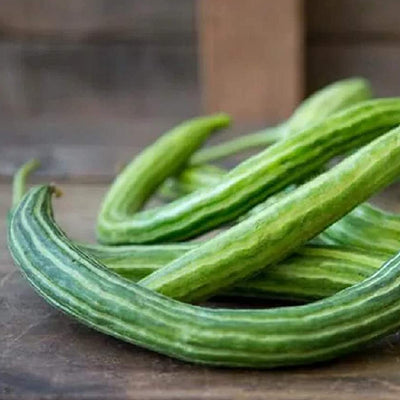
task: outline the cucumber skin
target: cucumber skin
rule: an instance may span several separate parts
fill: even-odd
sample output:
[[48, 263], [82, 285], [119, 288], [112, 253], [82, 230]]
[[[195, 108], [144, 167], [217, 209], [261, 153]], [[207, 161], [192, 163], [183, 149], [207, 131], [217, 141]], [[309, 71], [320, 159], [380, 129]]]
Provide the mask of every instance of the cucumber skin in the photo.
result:
[[[133, 212], [141, 208], [147, 199], [167, 177], [178, 172], [186, 163], [188, 157], [215, 131], [229, 125], [231, 119], [225, 114], [217, 114], [212, 116], [195, 118], [184, 122], [170, 130], [136, 157], [133, 162], [126, 166], [114, 181], [112, 186], [104, 198], [99, 215], [100, 220], [107, 217], [118, 219], [117, 211], [126, 213]], [[129, 182], [124, 178], [129, 177]], [[162, 154], [162, 159], [158, 156]]]
[[[254, 206], [290, 184], [300, 181], [319, 169], [335, 156], [363, 145], [400, 122], [400, 99], [381, 99], [365, 102], [330, 117], [323, 122], [279, 142], [257, 155], [245, 161], [229, 172], [221, 184], [200, 190], [161, 207], [136, 213], [138, 203], [135, 199], [145, 199], [137, 182], [146, 187], [146, 196], [149, 196], [149, 188], [155, 188], [152, 166], [145, 163], [145, 168], [141, 164], [141, 158], [136, 159], [118, 178], [111, 188], [104, 202], [98, 220], [97, 232], [99, 241], [106, 244], [151, 243], [178, 241], [193, 237], [234, 220]], [[160, 159], [169, 151], [167, 147], [158, 146], [155, 150], [153, 146], [144, 152]], [[163, 178], [167, 172], [163, 167]]]
[[262, 149], [271, 144], [287, 136], [305, 129], [312, 124], [318, 123], [336, 112], [363, 101], [370, 99], [372, 95], [370, 84], [366, 79], [356, 77], [340, 80], [328, 85], [314, 93], [302, 102], [287, 121], [275, 127], [267, 128], [252, 134], [248, 134], [214, 146], [207, 147], [196, 152], [191, 158], [189, 162], [190, 166], [195, 166], [210, 162], [219, 160], [238, 153], [252, 149]]
[[52, 186], [40, 186], [30, 190], [13, 213], [9, 224], [8, 245], [13, 258], [31, 284], [46, 301], [92, 328], [115, 337], [170, 356], [195, 363], [229, 367], [269, 368], [307, 364], [328, 360], [357, 349], [398, 329], [400, 325], [400, 255], [395, 256], [368, 279], [329, 298], [306, 305], [262, 310], [220, 310], [194, 306], [175, 301], [117, 276], [70, 241], [54, 221], [51, 203]]
[[182, 173], [170, 178], [160, 189], [162, 197], [169, 200], [174, 199], [203, 187], [210, 186], [221, 180], [228, 171], [221, 168], [217, 169], [213, 166], [202, 163], [218, 160], [250, 149], [262, 149], [271, 144], [323, 120], [327, 117], [335, 113], [360, 102], [368, 100], [372, 97], [371, 87], [368, 81], [362, 78], [349, 78], [332, 83], [314, 93], [300, 104], [289, 119], [279, 126], [265, 129], [259, 132], [244, 135], [223, 143], [198, 150], [190, 159], [190, 164]]
[[[385, 254], [351, 249], [343, 246], [319, 245], [308, 245], [298, 250], [292, 255], [284, 260], [261, 271], [258, 275], [243, 282], [239, 282], [232, 288], [222, 293], [223, 296], [231, 296], [250, 297], [302, 301], [315, 300], [330, 296], [371, 276], [389, 257]], [[110, 270], [127, 279], [136, 282], [159, 269], [175, 259], [196, 248], [200, 244], [192, 243], [181, 243], [177, 244], [155, 245], [108, 246], [81, 244], [79, 246], [106, 265]]]
[[382, 210], [370, 204], [366, 203], [359, 206], [334, 224], [326, 229], [320, 236], [321, 240], [326, 243], [338, 244], [342, 244], [356, 248], [382, 252], [391, 255], [395, 254], [399, 249], [400, 237], [400, 215]]
[[195, 302], [219, 293], [226, 288], [230, 287], [284, 258], [373, 194], [395, 180], [400, 172], [400, 126], [372, 142], [344, 160], [331, 169], [289, 193], [281, 200], [202, 244], [198, 247], [139, 281], [140, 284], [170, 297], [191, 302]]

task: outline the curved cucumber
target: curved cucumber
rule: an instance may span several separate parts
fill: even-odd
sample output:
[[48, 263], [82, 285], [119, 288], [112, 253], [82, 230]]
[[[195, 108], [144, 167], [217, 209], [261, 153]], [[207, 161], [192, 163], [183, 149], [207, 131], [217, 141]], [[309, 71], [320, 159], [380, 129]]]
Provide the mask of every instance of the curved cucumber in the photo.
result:
[[400, 256], [393, 257], [368, 279], [331, 297], [308, 305], [262, 310], [249, 310], [209, 309], [181, 303], [158, 294], [118, 276], [72, 243], [55, 223], [51, 205], [52, 186], [41, 186], [30, 190], [13, 213], [9, 226], [8, 245], [13, 258], [31, 284], [49, 303], [94, 329], [135, 344], [180, 359], [197, 363], [233, 367], [274, 367], [307, 364], [330, 359], [357, 349], [370, 342], [393, 332], [400, 327]]
[[[118, 220], [119, 217], [116, 211], [123, 211], [128, 213], [132, 210], [136, 210], [140, 208], [147, 199], [162, 182], [169, 176], [179, 171], [185, 164], [188, 158], [208, 137], [212, 133], [216, 130], [225, 127], [229, 124], [230, 120], [228, 116], [224, 114], [218, 114], [214, 116], [196, 118], [185, 122], [179, 125], [164, 135], [140, 154], [136, 158], [134, 163], [130, 164], [124, 168], [124, 172], [114, 181], [112, 188], [105, 198], [102, 213]], [[118, 210], [112, 205], [117, 191], [119, 199], [118, 206]], [[133, 179], [128, 183], [122, 178], [128, 175]], [[164, 157], [159, 157], [161, 150]]]
[[182, 171], [179, 175], [169, 178], [162, 184], [158, 193], [165, 199], [169, 200], [173, 200], [202, 188], [219, 184], [228, 171], [226, 169], [212, 165], [205, 164], [203, 165], [188, 167]]
[[[298, 250], [291, 256], [277, 264], [271, 266], [254, 277], [242, 282], [238, 282], [233, 288], [226, 291], [222, 295], [235, 296], [257, 297], [303, 301], [314, 300], [330, 296], [350, 286], [360, 282], [374, 273], [388, 257], [385, 255], [358, 250], [351, 250], [345, 247], [308, 245]], [[130, 280], [136, 282], [198, 246], [194, 243], [182, 243], [178, 244], [154, 245], [108, 246], [80, 244], [81, 248], [91, 254], [102, 262], [112, 271]]]
[[347, 215], [325, 230], [320, 236], [321, 240], [327, 243], [343, 244], [354, 247], [374, 251], [384, 252], [389, 255], [394, 255], [399, 248], [400, 240], [400, 216], [380, 209], [366, 203], [359, 206]]
[[[400, 99], [382, 99], [368, 101], [331, 116], [323, 122], [279, 142], [235, 167], [219, 185], [203, 189], [158, 208], [135, 213], [143, 203], [144, 199], [162, 180], [148, 161], [148, 153], [154, 158], [162, 160], [169, 151], [169, 147], [157, 144], [150, 147], [127, 167], [117, 178], [106, 195], [98, 218], [97, 233], [100, 241], [109, 244], [138, 243], [151, 243], [183, 240], [200, 234], [220, 225], [234, 220], [254, 206], [292, 183], [300, 181], [322, 167], [332, 157], [363, 145], [390, 128], [400, 123]], [[168, 168], [164, 165], [162, 177], [164, 179]]]
[[191, 166], [187, 167], [183, 172], [174, 177], [169, 178], [161, 188], [160, 193], [165, 199], [174, 199], [203, 187], [215, 185], [228, 171], [221, 168], [216, 169], [209, 165], [203, 165], [202, 163], [213, 161], [251, 149], [257, 148], [261, 149], [289, 135], [302, 130], [313, 124], [323, 121], [327, 117], [350, 106], [369, 99], [371, 95], [371, 89], [368, 81], [361, 78], [351, 78], [335, 82], [318, 91], [302, 102], [289, 119], [282, 125], [239, 137], [224, 143], [198, 150], [191, 158]]
[[400, 174], [400, 126], [384, 135], [345, 159], [330, 170], [289, 193], [280, 200], [256, 214], [213, 238], [140, 281], [142, 285], [171, 297], [187, 301], [197, 301], [218, 293], [284, 258], [300, 246], [347, 213], [374, 193], [393, 181]]
[[265, 129], [259, 132], [245, 135], [221, 144], [201, 149], [192, 156], [190, 160], [190, 165], [199, 165], [209, 162], [218, 160], [250, 149], [259, 148], [263, 148], [295, 132], [301, 131], [310, 125], [322, 121], [327, 117], [340, 110], [371, 98], [371, 90], [369, 82], [362, 78], [350, 78], [335, 82], [314, 93], [300, 104], [293, 114], [287, 121], [280, 125], [275, 127]]
[[[306, 301], [326, 297], [362, 280], [372, 274], [387, 257], [367, 251], [353, 250], [337, 246], [309, 245], [298, 250], [290, 257], [277, 264], [270, 267], [253, 278], [236, 284], [234, 288], [225, 292], [224, 295], [232, 296], [262, 297]], [[94, 256], [106, 265], [112, 271], [130, 280], [137, 281], [141, 279], [191, 250], [199, 246], [198, 242], [158, 245], [150, 245], [110, 246], [95, 244], [78, 244], [80, 248]], [[13, 186], [13, 206], [17, 205], [24, 195], [27, 175], [39, 165], [38, 160], [31, 160], [22, 167], [15, 176]], [[374, 249], [384, 253], [387, 249], [386, 245], [380, 248], [374, 243]], [[386, 225], [387, 215], [385, 220], [379, 220], [381, 228]], [[262, 204], [261, 211], [267, 204]], [[376, 209], [379, 216], [381, 211]]]

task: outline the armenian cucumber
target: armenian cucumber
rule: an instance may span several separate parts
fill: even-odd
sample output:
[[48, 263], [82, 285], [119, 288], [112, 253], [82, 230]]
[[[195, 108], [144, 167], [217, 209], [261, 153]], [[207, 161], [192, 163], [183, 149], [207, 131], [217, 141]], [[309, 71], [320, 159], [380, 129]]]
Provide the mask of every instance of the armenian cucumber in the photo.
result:
[[168, 298], [118, 276], [70, 241], [54, 221], [51, 200], [54, 188], [50, 186], [40, 186], [30, 190], [13, 212], [9, 224], [8, 245], [13, 258], [31, 284], [49, 303], [94, 329], [135, 344], [176, 358], [197, 363], [230, 367], [260, 367], [268, 368], [312, 363], [327, 360], [360, 348], [364, 345], [393, 332], [400, 327], [400, 255], [393, 257], [368, 279], [329, 298], [305, 305], [263, 310], [247, 310], [211, 309], [185, 304]]
[[365, 200], [374, 193], [387, 185], [397, 178], [400, 172], [400, 127], [397, 127], [359, 150], [339, 163], [330, 170], [297, 188], [273, 204], [251, 217], [221, 233], [141, 280], [140, 284], [173, 298], [194, 302], [218, 293], [223, 289], [230, 287], [282, 259]]
[[[97, 234], [99, 241], [108, 244], [141, 243], [152, 243], [182, 240], [196, 236], [235, 219], [271, 195], [281, 190], [292, 183], [300, 181], [319, 169], [335, 156], [359, 147], [396, 125], [400, 123], [400, 99], [379, 99], [365, 102], [334, 115], [308, 129], [284, 139], [264, 151], [240, 164], [228, 173], [220, 184], [200, 190], [160, 207], [136, 213], [147, 198], [165, 178], [175, 164], [170, 159], [170, 150], [171, 134], [167, 135], [148, 148], [123, 170], [113, 183], [104, 200], [98, 217]], [[184, 149], [184, 135], [175, 141], [176, 148]], [[154, 164], [160, 165], [164, 168], [155, 168]], [[161, 160], [156, 164], [153, 159]]]

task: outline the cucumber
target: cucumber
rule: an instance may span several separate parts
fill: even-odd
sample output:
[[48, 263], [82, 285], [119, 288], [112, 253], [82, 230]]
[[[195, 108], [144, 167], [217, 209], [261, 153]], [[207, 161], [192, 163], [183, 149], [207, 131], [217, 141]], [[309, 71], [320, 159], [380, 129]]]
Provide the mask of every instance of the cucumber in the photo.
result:
[[217, 366], [267, 368], [308, 364], [328, 360], [361, 348], [368, 343], [395, 331], [400, 327], [400, 254], [393, 257], [368, 279], [333, 296], [307, 305], [261, 310], [220, 310], [188, 305], [168, 298], [118, 276], [70, 241], [54, 221], [51, 199], [55, 187], [39, 186], [30, 190], [13, 212], [9, 222], [8, 245], [13, 258], [33, 287], [47, 302], [92, 328], [120, 339], [173, 357], [192, 362]]
[[305, 129], [311, 125], [322, 121], [327, 117], [335, 113], [348, 107], [371, 98], [371, 90], [369, 82], [362, 78], [349, 78], [332, 83], [314, 93], [300, 104], [289, 119], [282, 124], [275, 127], [265, 129], [259, 132], [245, 135], [221, 144], [201, 149], [194, 154], [190, 160], [190, 165], [200, 165], [209, 162], [219, 160], [244, 151], [257, 148], [262, 149], [271, 144], [294, 133]]
[[139, 281], [144, 286], [173, 298], [193, 302], [198, 301], [220, 292], [224, 289], [232, 286], [282, 259], [365, 200], [374, 193], [390, 183], [397, 178], [400, 172], [400, 126], [383, 135], [345, 159], [330, 170], [294, 190], [272, 205], [202, 244], [193, 250]]
[[[278, 263], [267, 268], [252, 278], [239, 282], [232, 288], [225, 291], [221, 295], [228, 296], [252, 297], [300, 301], [310, 301], [330, 296], [350, 286], [360, 282], [373, 274], [389, 256], [384, 254], [351, 249], [341, 246], [319, 245], [308, 245], [296, 251], [293, 255]], [[98, 259], [112, 271], [130, 280], [136, 282], [197, 247], [198, 243], [180, 243], [178, 244], [152, 245], [110, 246], [80, 244], [80, 247]]]
[[[174, 141], [176, 149], [181, 148], [184, 152], [186, 136], [182, 134], [177, 141], [173, 131], [148, 148], [126, 168], [117, 178], [106, 195], [98, 217], [97, 234], [99, 241], [106, 244], [150, 243], [178, 241], [194, 237], [226, 223], [233, 221], [257, 204], [291, 184], [301, 181], [325, 165], [327, 161], [337, 155], [359, 147], [396, 125], [400, 123], [400, 99], [382, 99], [365, 102], [329, 117], [325, 121], [281, 141], [242, 163], [228, 173], [220, 184], [200, 190], [161, 207], [136, 213], [144, 202], [168, 174], [174, 173], [175, 165], [170, 159], [170, 143]], [[160, 160], [161, 168], [154, 168], [154, 159]]]
[[389, 255], [395, 254], [400, 247], [400, 215], [382, 210], [370, 204], [366, 203], [359, 206], [347, 215], [325, 230], [320, 236], [323, 242], [327, 243], [342, 244], [361, 249], [383, 252]]
[[219, 183], [228, 170], [221, 168], [216, 169], [209, 165], [203, 163], [214, 161], [251, 149], [264, 149], [266, 146], [304, 129], [311, 125], [322, 121], [329, 116], [348, 107], [371, 98], [371, 90], [369, 82], [361, 78], [351, 78], [335, 82], [321, 89], [302, 102], [289, 119], [279, 126], [265, 129], [259, 132], [245, 135], [217, 145], [198, 150], [191, 158], [190, 165], [181, 173], [168, 179], [166, 183], [161, 188], [160, 193], [163, 198], [170, 200], [201, 188]]

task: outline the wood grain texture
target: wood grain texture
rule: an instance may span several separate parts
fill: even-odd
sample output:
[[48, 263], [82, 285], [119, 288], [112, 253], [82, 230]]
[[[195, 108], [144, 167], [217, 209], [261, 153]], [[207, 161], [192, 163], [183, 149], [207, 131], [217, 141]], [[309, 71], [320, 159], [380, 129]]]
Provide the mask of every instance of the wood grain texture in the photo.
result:
[[273, 0], [252, 0], [245, 3], [240, 0], [202, 0], [199, 4], [198, 13], [199, 47], [202, 79], [203, 101], [207, 112], [224, 111], [230, 113], [238, 120], [275, 121], [289, 116], [302, 94], [302, 55], [303, 41], [302, 2], [298, 0], [284, 0], [277, 2]]
[[[357, 400], [398, 399], [400, 392], [399, 382], [400, 336], [394, 335], [361, 352], [334, 362], [306, 368], [283, 369], [272, 371], [229, 370], [195, 366], [169, 359], [108, 337], [83, 326], [54, 310], [36, 295], [12, 263], [7, 253], [5, 242], [5, 216], [10, 200], [10, 186], [2, 184], [0, 188], [0, 288], [0, 335], [3, 339], [0, 343], [0, 398], [6, 400], [22, 400], [35, 398], [58, 399], [137, 399], [150, 400], [167, 399], [210, 400], [247, 399], [307, 400], [336, 399]], [[96, 210], [106, 189], [104, 185], [66, 185], [61, 186], [66, 195], [55, 202], [57, 219], [72, 237], [83, 240], [92, 238]], [[397, 190], [385, 197], [386, 204], [397, 203]]]

